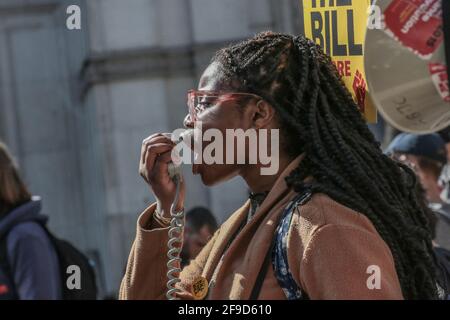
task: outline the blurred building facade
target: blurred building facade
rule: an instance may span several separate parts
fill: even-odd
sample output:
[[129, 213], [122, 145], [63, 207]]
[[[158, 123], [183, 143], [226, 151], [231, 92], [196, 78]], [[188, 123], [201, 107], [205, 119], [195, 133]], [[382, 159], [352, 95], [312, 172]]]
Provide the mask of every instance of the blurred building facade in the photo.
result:
[[[169, 132], [182, 126], [182, 120], [186, 112], [186, 91], [196, 86], [196, 82], [215, 50], [234, 41], [246, 38], [260, 31], [269, 30], [298, 33], [298, 0], [89, 0], [85, 1], [47, 0], [0, 0], [0, 138], [8, 144], [16, 156], [24, 177], [33, 193], [43, 196], [44, 211], [50, 216], [50, 227], [58, 235], [71, 241], [97, 261], [102, 294], [117, 292], [134, 235], [137, 215], [154, 200], [149, 189], [137, 174], [141, 142], [144, 138], [155, 132]], [[212, 188], [205, 188], [199, 179], [186, 172], [187, 185], [187, 208], [199, 205], [210, 207], [220, 222], [242, 204], [248, 195], [243, 183], [237, 180]], [[82, 30], [66, 29], [67, 7], [75, 3], [81, 7]]]

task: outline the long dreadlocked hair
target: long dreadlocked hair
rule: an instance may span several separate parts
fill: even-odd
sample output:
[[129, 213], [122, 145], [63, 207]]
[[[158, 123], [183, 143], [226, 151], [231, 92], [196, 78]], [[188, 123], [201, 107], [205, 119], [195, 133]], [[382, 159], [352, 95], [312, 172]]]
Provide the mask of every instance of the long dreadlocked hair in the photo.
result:
[[368, 217], [391, 250], [404, 297], [408, 299], [437, 299], [436, 279], [431, 239], [426, 216], [415, 191], [417, 181], [414, 174], [408, 167], [392, 160], [382, 153], [380, 146], [368, 128], [357, 106], [330, 59], [318, 45], [304, 37], [268, 32], [263, 32], [251, 39], [232, 45], [217, 52], [212, 61], [218, 63], [226, 79], [238, 84], [234, 89], [259, 95], [274, 107], [291, 156], [305, 153], [304, 161], [286, 179], [288, 186], [297, 191], [304, 187], [304, 179], [310, 175], [314, 177], [313, 192], [326, 194], [336, 201]]

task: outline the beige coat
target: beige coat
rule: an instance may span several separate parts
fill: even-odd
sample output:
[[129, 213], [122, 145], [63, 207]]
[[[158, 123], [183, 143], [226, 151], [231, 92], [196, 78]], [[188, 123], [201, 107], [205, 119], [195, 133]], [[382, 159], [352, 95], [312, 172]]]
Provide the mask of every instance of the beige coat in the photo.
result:
[[[391, 252], [372, 224], [365, 216], [337, 203], [324, 194], [316, 194], [303, 206], [299, 207], [293, 218], [288, 235], [288, 261], [292, 275], [297, 283], [308, 295], [311, 299], [403, 299]], [[288, 203], [296, 194], [287, 187], [284, 179], [300, 162], [300, 156], [286, 168], [250, 222], [242, 229], [224, 255], [222, 263], [218, 263], [229, 240], [246, 217], [250, 205], [248, 201], [225, 222], [197, 257], [182, 271], [180, 287], [183, 292], [178, 296], [183, 299], [192, 299], [191, 286], [193, 279], [200, 275], [204, 276], [211, 284], [207, 299], [248, 299], [271, 243], [281, 214]], [[155, 205], [151, 205], [138, 219], [136, 236], [129, 258], [125, 276], [122, 281], [119, 299], [165, 299], [168, 228], [163, 226], [149, 230], [148, 225], [152, 222]], [[270, 267], [261, 290], [259, 299], [285, 299], [285, 295], [279, 286], [272, 267]], [[370, 265], [379, 267], [381, 279], [381, 288], [369, 289], [368, 280], [371, 275], [367, 272]]]

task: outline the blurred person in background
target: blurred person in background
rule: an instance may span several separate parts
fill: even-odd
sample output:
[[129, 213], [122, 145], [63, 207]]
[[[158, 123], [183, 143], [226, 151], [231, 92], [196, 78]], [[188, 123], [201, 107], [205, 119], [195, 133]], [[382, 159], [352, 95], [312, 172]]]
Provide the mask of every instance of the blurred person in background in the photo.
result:
[[[428, 221], [433, 241], [433, 246], [437, 261], [437, 268], [436, 272], [439, 279], [441, 285], [446, 288], [450, 288], [450, 251], [440, 245], [439, 245], [437, 237], [437, 228], [439, 220], [439, 216], [430, 208], [428, 208], [427, 213]], [[450, 300], [450, 295], [445, 299]], [[447, 233], [449, 230], [447, 227]]]
[[[439, 179], [439, 184], [442, 189], [441, 195], [441, 199], [443, 202], [442, 208], [447, 210], [441, 210], [443, 219], [450, 225], [450, 169], [450, 165], [448, 161], [442, 170]], [[446, 145], [447, 154], [447, 158], [450, 159], [450, 126], [438, 133], [444, 141]], [[448, 247], [450, 250], [450, 239], [449, 241]]]
[[422, 135], [407, 133], [401, 133], [395, 137], [386, 150], [386, 153], [398, 160], [411, 166], [415, 171], [419, 178], [422, 185], [426, 192], [426, 198], [431, 203], [442, 203], [440, 195], [443, 188], [439, 185], [438, 181], [444, 166], [447, 162], [446, 146], [442, 138], [437, 134], [432, 134]]
[[[434, 209], [428, 202], [426, 198], [426, 194], [425, 190], [419, 182], [416, 187], [416, 191], [420, 206], [422, 207], [427, 217], [428, 228], [433, 241], [433, 249], [436, 261], [436, 274], [438, 281], [442, 288], [444, 288], [447, 293], [446, 301], [450, 299], [450, 251], [440, 245], [441, 241], [438, 237], [438, 227], [442, 225], [440, 222], [441, 214]], [[449, 225], [444, 225], [445, 233], [448, 239], [449, 233]]]
[[447, 151], [445, 142], [439, 134], [432, 134], [420, 135], [408, 133], [399, 133], [393, 140], [386, 150], [386, 153], [390, 155], [395, 159], [411, 167], [416, 173], [425, 191], [425, 195], [430, 208], [438, 217], [436, 224], [437, 233], [436, 242], [445, 248], [450, 249], [450, 205], [445, 202], [443, 198], [446, 188], [443, 181], [445, 174], [445, 169], [447, 162]]
[[186, 266], [191, 260], [195, 258], [212, 237], [218, 227], [217, 221], [211, 211], [203, 207], [195, 207], [187, 212], [185, 218], [186, 218], [184, 234], [183, 248], [181, 254], [182, 261], [181, 263], [182, 267]]
[[13, 300], [62, 299], [59, 264], [56, 251], [49, 237], [41, 225], [47, 222], [47, 217], [41, 213], [41, 200], [37, 197], [32, 197], [20, 176], [16, 165], [6, 146], [0, 142], [0, 300]]

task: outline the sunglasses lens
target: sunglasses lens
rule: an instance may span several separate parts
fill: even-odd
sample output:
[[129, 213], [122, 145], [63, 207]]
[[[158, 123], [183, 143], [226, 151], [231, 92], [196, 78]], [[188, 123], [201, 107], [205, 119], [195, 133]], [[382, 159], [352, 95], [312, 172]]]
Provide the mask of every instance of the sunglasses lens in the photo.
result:
[[199, 114], [200, 114], [206, 109], [210, 107], [217, 102], [218, 96], [210, 93], [197, 92], [193, 91], [188, 93], [188, 102], [189, 114], [193, 121], [197, 120]]

